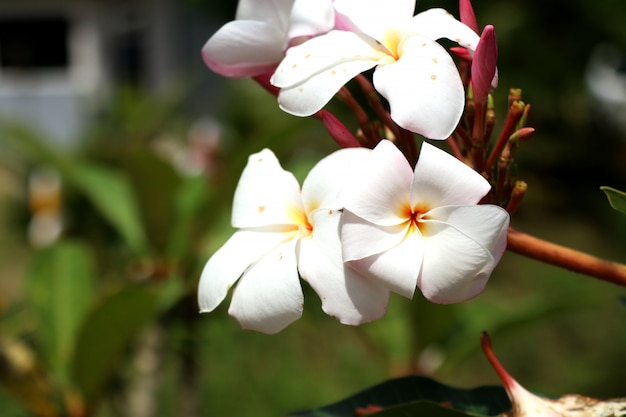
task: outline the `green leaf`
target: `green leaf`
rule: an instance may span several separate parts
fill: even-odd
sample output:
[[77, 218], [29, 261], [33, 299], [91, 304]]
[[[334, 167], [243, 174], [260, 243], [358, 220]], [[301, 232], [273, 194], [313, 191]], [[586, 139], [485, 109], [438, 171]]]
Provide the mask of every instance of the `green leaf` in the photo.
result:
[[354, 417], [357, 410], [373, 406], [382, 408], [382, 411], [367, 415], [386, 417], [401, 417], [422, 415], [432, 417], [450, 417], [466, 415], [483, 416], [495, 416], [511, 409], [511, 404], [503, 387], [495, 386], [487, 386], [470, 389], [464, 389], [447, 386], [429, 378], [416, 376], [405, 377], [389, 380], [358, 393], [341, 401], [319, 408], [292, 413], [291, 417]]
[[41, 347], [43, 357], [53, 373], [63, 381], [67, 380], [70, 360], [78, 330], [93, 299], [94, 289], [94, 262], [91, 253], [87, 247], [77, 242], [63, 242], [42, 250], [36, 254], [26, 278], [25, 291], [28, 302], [32, 308], [37, 325], [36, 338]]
[[147, 285], [136, 285], [127, 287], [103, 300], [90, 314], [81, 329], [76, 345], [72, 371], [73, 380], [77, 387], [82, 393], [87, 403], [92, 404], [97, 400], [120, 362], [124, 351], [135, 337], [155, 316], [159, 310], [159, 294], [154, 288]]
[[174, 217], [173, 226], [169, 241], [168, 254], [175, 258], [181, 257], [188, 249], [191, 235], [195, 232], [194, 228], [196, 216], [208, 198], [208, 187], [205, 177], [201, 176], [184, 178], [174, 197]]
[[600, 188], [606, 195], [608, 199], [610, 204], [613, 208], [621, 213], [626, 215], [626, 193], [618, 190], [611, 187], [605, 186], [601, 186]]
[[117, 230], [125, 240], [131, 249], [138, 253], [143, 253], [147, 248], [147, 241], [136, 199], [128, 179], [121, 172], [96, 164], [84, 162], [70, 165], [67, 169], [66, 173], [68, 180], [82, 192], [91, 202], [94, 206]]

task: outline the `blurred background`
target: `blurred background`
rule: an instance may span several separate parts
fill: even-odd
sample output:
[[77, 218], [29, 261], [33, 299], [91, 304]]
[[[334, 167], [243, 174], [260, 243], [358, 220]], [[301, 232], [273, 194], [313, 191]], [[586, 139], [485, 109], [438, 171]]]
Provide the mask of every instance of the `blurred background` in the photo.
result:
[[[203, 65], [199, 51], [210, 35], [235, 15], [236, 1], [175, 0], [1, 0], [0, 5], [0, 414], [4, 417], [39, 416], [276, 416], [333, 402], [386, 379], [418, 372], [453, 386], [468, 387], [500, 383], [480, 351], [479, 331], [489, 331], [497, 354], [516, 379], [531, 390], [555, 396], [570, 392], [602, 398], [625, 396], [626, 342], [625, 289], [506, 253], [484, 293], [471, 301], [446, 307], [392, 296], [388, 314], [376, 322], [355, 328], [340, 325], [322, 313], [316, 296], [305, 283], [305, 317], [274, 337], [242, 330], [227, 314], [228, 299], [212, 314], [198, 315], [196, 288], [202, 267], [211, 254], [231, 235], [230, 208], [235, 186], [249, 154], [268, 146], [301, 181], [312, 166], [336, 147], [319, 122], [281, 113], [272, 97], [250, 80], [229, 80], [212, 73]], [[479, 25], [494, 24], [498, 41], [500, 85], [493, 95], [500, 123], [505, 115], [509, 88], [523, 88], [523, 100], [533, 106], [527, 123], [538, 131], [518, 152], [516, 174], [529, 183], [529, 191], [511, 224], [522, 231], [609, 259], [626, 262], [626, 219], [610, 207], [598, 187], [607, 185], [626, 190], [626, 5], [620, 0], [570, 1], [474, 0]], [[418, 11], [443, 6], [458, 17], [456, 1], [418, 1]]]

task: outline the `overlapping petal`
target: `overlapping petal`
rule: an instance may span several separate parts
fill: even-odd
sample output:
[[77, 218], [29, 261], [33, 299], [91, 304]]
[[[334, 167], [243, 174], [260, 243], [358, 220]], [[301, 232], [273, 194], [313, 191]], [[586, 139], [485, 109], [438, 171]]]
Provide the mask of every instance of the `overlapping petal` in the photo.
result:
[[345, 208], [341, 224], [341, 238], [343, 246], [343, 257], [344, 261], [349, 262], [358, 260], [382, 253], [400, 244], [404, 239], [409, 228], [407, 222], [400, 224], [388, 226], [381, 226], [370, 222], [354, 214]]
[[456, 229], [486, 248], [491, 254], [497, 262], [502, 256], [506, 248], [507, 238], [507, 232], [510, 218], [508, 213], [500, 207], [493, 205], [477, 205], [473, 206], [447, 206], [435, 208], [429, 212], [429, 218], [453, 225]]
[[393, 143], [384, 139], [377, 145], [359, 171], [357, 175], [359, 181], [353, 181], [346, 189], [344, 200], [344, 206], [350, 211], [361, 218], [377, 225], [388, 226], [401, 224], [407, 220], [408, 195], [413, 177], [413, 173], [406, 159]]
[[244, 329], [251, 329], [270, 334], [276, 333], [302, 316], [304, 298], [298, 276], [295, 250], [297, 239], [292, 239], [275, 248], [253, 264], [241, 279], [234, 291], [229, 309], [229, 314], [236, 318]]
[[340, 200], [341, 196], [341, 192], [347, 180], [355, 175], [355, 170], [358, 165], [362, 163], [364, 159], [368, 157], [370, 150], [365, 148], [351, 148], [347, 149], [341, 149], [322, 159], [311, 169], [303, 183], [302, 188], [302, 199], [305, 212], [310, 213], [321, 207], [329, 209], [340, 210], [343, 206]]
[[403, 240], [397, 245], [384, 252], [362, 259], [348, 262], [349, 265], [361, 273], [365, 273], [382, 284], [390, 290], [408, 298], [412, 298], [415, 291], [422, 266], [422, 259], [426, 257], [425, 250], [425, 245], [419, 233], [412, 232], [403, 236]]
[[478, 203], [491, 187], [487, 180], [471, 168], [444, 151], [428, 143], [423, 143], [415, 170], [411, 192], [411, 202], [413, 206], [420, 203], [426, 203], [432, 207], [452, 205], [473, 205]]
[[209, 312], [216, 308], [224, 299], [230, 289], [248, 268], [251, 265], [281, 243], [293, 237], [294, 233], [290, 236], [279, 229], [269, 227], [252, 230], [242, 230], [235, 232], [227, 242], [209, 259], [202, 272], [198, 289], [198, 301], [201, 312]]
[[281, 88], [278, 99], [281, 108], [289, 113], [300, 116], [308, 116], [320, 110], [337, 92], [344, 84], [358, 74], [377, 65], [380, 61], [387, 58], [384, 48], [368, 37], [358, 33], [339, 31], [332, 31], [326, 34], [312, 39], [302, 44], [289, 49], [271, 79], [271, 83], [277, 87]]
[[274, 26], [283, 31], [287, 29], [288, 20], [291, 10], [294, 4], [294, 0], [239, 0], [236, 13], [236, 20], [262, 21]]
[[422, 271], [417, 284], [426, 298], [433, 302], [446, 304], [464, 301], [473, 297], [482, 291], [496, 262], [489, 250], [456, 228], [451, 223], [437, 222], [429, 222], [424, 233], [424, 259]]
[[295, 224], [302, 214], [302, 203], [300, 195], [300, 189], [297, 179], [289, 172], [283, 169], [275, 155], [268, 148], [250, 156], [237, 186], [234, 199], [232, 217], [232, 223], [234, 227], [255, 227], [273, 224]]
[[374, 72], [373, 79], [375, 87], [389, 102], [391, 117], [399, 126], [433, 139], [446, 139], [456, 127], [464, 108], [464, 88], [456, 65], [446, 50], [436, 42], [424, 36], [416, 35], [403, 40], [399, 47], [402, 56], [396, 62], [378, 67]]
[[[350, 19], [354, 26], [363, 32], [379, 40], [384, 36], [384, 32], [386, 28], [402, 22], [413, 16], [415, 9], [415, 0], [361, 0], [357, 1], [351, 0], [334, 0], [335, 10], [342, 15]], [[380, 15], [384, 12], [384, 18]]]
[[300, 243], [298, 265], [301, 276], [308, 282], [320, 297], [324, 312], [345, 324], [356, 325], [372, 321], [381, 317], [386, 311], [390, 291], [378, 283], [370, 280], [359, 274], [345, 265], [341, 255], [341, 244], [339, 239], [338, 230], [341, 213], [335, 210], [317, 209], [311, 216], [311, 221], [314, 226], [314, 233], [309, 237], [302, 239]]
[[289, 39], [293, 39], [299, 37], [305, 37], [320, 33], [324, 33], [332, 29], [334, 25], [334, 13], [332, 0], [296, 0], [293, 5], [289, 20], [289, 26], [287, 33]]

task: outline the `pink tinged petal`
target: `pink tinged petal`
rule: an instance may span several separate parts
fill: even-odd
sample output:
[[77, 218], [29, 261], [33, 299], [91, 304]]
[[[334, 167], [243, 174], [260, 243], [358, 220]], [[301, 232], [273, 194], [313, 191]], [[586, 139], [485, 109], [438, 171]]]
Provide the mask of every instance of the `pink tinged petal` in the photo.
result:
[[298, 225], [302, 215], [302, 205], [299, 185], [294, 175], [283, 169], [274, 154], [268, 148], [250, 156], [237, 186], [234, 198], [232, 218], [233, 227], [254, 227], [277, 224], [290, 225]]
[[332, 0], [296, 0], [291, 11], [289, 22], [288, 38], [292, 39], [303, 36], [311, 36], [327, 32], [334, 27], [334, 12]]
[[474, 100], [481, 103], [486, 104], [488, 96], [491, 90], [491, 84], [496, 74], [496, 66], [498, 53], [496, 40], [493, 26], [487, 25], [483, 31], [472, 61], [471, 70], [471, 79], [473, 90]]
[[248, 270], [241, 279], [234, 291], [229, 310], [229, 314], [236, 318], [244, 329], [250, 329], [270, 334], [277, 333], [291, 323], [301, 317], [304, 299], [298, 276], [295, 251], [297, 240], [293, 239], [288, 242], [284, 243], [265, 255]]
[[415, 9], [415, 0], [361, 0], [357, 1], [351, 0], [334, 0], [334, 3], [336, 11], [350, 20], [353, 25], [363, 32], [378, 39], [382, 38], [385, 28], [407, 21], [413, 16]]
[[479, 41], [479, 37], [476, 31], [472, 30], [470, 27], [454, 18], [450, 13], [443, 9], [437, 8], [433, 8], [425, 11], [414, 16], [410, 24], [410, 32], [422, 35], [434, 40], [446, 38], [455, 42], [462, 46], [471, 50], [475, 50]]
[[254, 21], [232, 21], [220, 28], [206, 43], [202, 49], [202, 56], [205, 63], [210, 69], [219, 74], [229, 77], [248, 77], [258, 75], [273, 70], [283, 58], [283, 50], [285, 42], [285, 35], [279, 31], [276, 27], [264, 22]]
[[507, 240], [507, 230], [509, 225], [510, 217], [506, 211], [498, 206], [484, 204], [486, 205], [464, 206], [447, 206], [435, 208], [428, 213], [428, 217], [433, 220], [448, 223], [461, 232], [487, 249], [491, 253], [496, 263], [500, 260], [506, 248]]
[[343, 200], [345, 208], [361, 218], [378, 225], [388, 226], [401, 224], [408, 220], [410, 213], [410, 189], [413, 173], [409, 164], [404, 156], [393, 143], [387, 140], [382, 140], [372, 151], [364, 163], [360, 165], [359, 170], [355, 175], [353, 180], [347, 185]]
[[336, 151], [319, 161], [312, 169], [307, 176], [303, 183], [302, 190], [302, 199], [305, 212], [310, 213], [319, 208], [324, 208], [338, 210], [343, 207], [339, 200], [340, 194], [347, 180], [355, 176], [355, 167], [364, 162], [369, 155], [371, 151], [365, 148], [350, 148]]
[[405, 238], [409, 230], [408, 223], [390, 226], [382, 226], [371, 223], [355, 215], [346, 209], [344, 209], [341, 224], [340, 223], [343, 259], [347, 262], [355, 261], [385, 252], [399, 245]]
[[295, 0], [240, 0], [237, 7], [236, 20], [249, 20], [265, 22], [279, 29], [282, 33], [286, 33], [290, 13]]
[[496, 265], [495, 260], [487, 248], [450, 224], [430, 220], [423, 228], [424, 248], [424, 258], [423, 267], [417, 284], [426, 298], [432, 302], [444, 304], [461, 302], [469, 299], [480, 293], [484, 288], [492, 271]]
[[461, 22], [462, 22], [469, 27], [475, 32], [478, 33], [479, 29], [476, 17], [470, 0], [460, 0], [459, 4], [460, 18]]
[[314, 226], [314, 233], [309, 237], [301, 240], [299, 253], [298, 266], [301, 276], [308, 282], [320, 297], [323, 311], [346, 325], [357, 325], [378, 319], [385, 314], [389, 296], [389, 291], [379, 284], [366, 278], [346, 266], [342, 259], [338, 229], [341, 213], [335, 210], [319, 209], [312, 214], [311, 221]]
[[418, 206], [428, 209], [441, 206], [452, 205], [473, 205], [478, 203], [484, 195], [488, 193], [491, 187], [487, 180], [471, 168], [450, 154], [427, 143], [423, 143], [418, 161], [416, 165], [414, 178], [411, 190], [411, 201], [412, 207]]
[[433, 40], [422, 36], [413, 36], [406, 39], [400, 44], [401, 58], [393, 64], [379, 66], [374, 72], [373, 79], [376, 89], [389, 101], [391, 117], [397, 124], [406, 129], [423, 135], [432, 139], [446, 139], [457, 126], [464, 108], [465, 96], [463, 85], [456, 65], [446, 50]]
[[415, 230], [407, 234], [404, 239], [396, 246], [382, 253], [358, 260], [346, 262], [348, 265], [362, 274], [366, 274], [371, 279], [375, 280], [390, 290], [411, 299], [415, 291], [422, 266], [422, 261], [426, 255], [425, 252], [425, 242], [423, 241], [419, 231]]
[[293, 237], [294, 233], [285, 233], [279, 229], [270, 228], [260, 229], [253, 230], [239, 230], [208, 260], [201, 274], [198, 291], [198, 301], [201, 312], [209, 312], [215, 309], [224, 299], [230, 289], [248, 267], [281, 243]]

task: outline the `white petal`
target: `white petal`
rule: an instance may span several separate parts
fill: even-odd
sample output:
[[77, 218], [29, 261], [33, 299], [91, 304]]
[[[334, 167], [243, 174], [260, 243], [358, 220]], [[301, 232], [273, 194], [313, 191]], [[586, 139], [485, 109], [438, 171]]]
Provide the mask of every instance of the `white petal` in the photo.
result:
[[412, 298], [417, 284], [424, 254], [424, 243], [419, 232], [415, 232], [409, 233], [401, 243], [383, 253], [359, 260], [347, 262], [348, 265], [363, 274], [366, 274], [392, 291], [408, 298]]
[[382, 253], [396, 246], [402, 242], [408, 231], [408, 225], [404, 224], [389, 226], [380, 226], [369, 222], [355, 215], [346, 209], [344, 209], [341, 224], [341, 237], [343, 256], [345, 262], [352, 261], [361, 259]]
[[246, 272], [233, 292], [229, 313], [238, 320], [244, 329], [251, 329], [270, 334], [275, 334], [294, 321], [301, 317], [304, 299], [298, 276], [295, 251], [296, 239], [292, 240], [281, 245], [265, 255]]
[[237, 186], [235, 193], [233, 206], [232, 223], [234, 227], [254, 227], [275, 224], [287, 224], [298, 225], [303, 212], [299, 185], [294, 175], [283, 169], [274, 154], [268, 148], [250, 156]]
[[386, 28], [405, 22], [413, 16], [415, 9], [415, 0], [361, 0], [357, 1], [351, 0], [334, 0], [335, 8], [337, 12], [346, 17], [360, 30], [375, 38], [380, 40], [383, 35]]
[[458, 43], [458, 44], [471, 50], [475, 50], [480, 38], [471, 28], [458, 20], [444, 9], [438, 8], [430, 9], [418, 14], [411, 19], [410, 29], [411, 33], [417, 33], [435, 40], [445, 38]]
[[343, 261], [338, 232], [338, 225], [342, 214], [338, 211], [319, 209], [310, 217], [314, 227], [312, 236], [300, 240], [300, 245], [298, 266], [302, 278], [308, 281], [322, 301], [322, 308], [324, 312], [338, 320], [343, 324], [356, 325], [375, 320], [385, 314], [389, 295], [389, 291], [384, 287], [366, 278], [346, 266]]
[[[333, 70], [340, 76], [345, 72], [343, 68], [351, 63], [365, 65], [369, 68], [375, 65], [382, 59], [388, 58], [384, 48], [373, 39], [363, 34], [335, 30], [311, 39], [297, 46], [290, 48], [276, 70], [271, 80], [272, 84], [280, 88], [286, 88], [300, 84], [316, 74], [327, 73]], [[352, 72], [352, 77], [359, 72]]]
[[345, 183], [349, 179], [355, 175], [355, 167], [364, 162], [371, 150], [364, 148], [347, 148], [336, 151], [319, 161], [308, 174], [302, 185], [302, 198], [306, 213], [311, 212], [320, 207], [337, 210], [343, 207], [339, 199]]
[[480, 205], [471, 206], [448, 206], [436, 208], [429, 212], [428, 216], [434, 220], [448, 223], [458, 230], [490, 251], [496, 262], [498, 262], [506, 249], [507, 235], [507, 231], [509, 224], [509, 215], [503, 208], [493, 205]]
[[489, 250], [449, 224], [438, 222], [430, 222], [423, 228], [424, 246], [424, 257], [423, 268], [417, 284], [426, 298], [432, 302], [446, 304], [464, 301], [473, 297], [482, 291], [496, 263]]
[[232, 286], [240, 277], [249, 266], [282, 242], [290, 239], [293, 235], [282, 233], [270, 228], [251, 230], [239, 230], [208, 260], [202, 272], [198, 289], [198, 301], [201, 312], [209, 312], [216, 308], [224, 299]]
[[236, 20], [248, 20], [265, 22], [276, 28], [284, 34], [287, 30], [288, 21], [291, 9], [295, 0], [240, 0], [237, 7]]
[[464, 108], [465, 94], [458, 70], [453, 60], [443, 47], [431, 39], [421, 36], [412, 36], [404, 39], [399, 46], [400, 58], [394, 63], [379, 66], [374, 72], [373, 81], [376, 88], [389, 102], [391, 117], [397, 124], [406, 129], [423, 135], [432, 139], [446, 139], [456, 127]]
[[378, 225], [388, 226], [401, 224], [409, 218], [410, 212], [410, 189], [413, 178], [413, 173], [409, 164], [405, 157], [392, 142], [383, 139], [372, 151], [351, 182], [347, 185], [343, 200], [345, 208], [362, 218]]
[[285, 34], [281, 33], [276, 27], [264, 22], [252, 21], [232, 21], [220, 28], [206, 43], [202, 49], [202, 57], [207, 66], [215, 72], [225, 76], [234, 77], [248, 77], [268, 72], [274, 69], [284, 56]]
[[450, 205], [476, 205], [484, 195], [489, 191], [491, 187], [487, 180], [471, 168], [450, 154], [427, 143], [423, 143], [415, 171], [411, 194], [412, 206], [420, 205], [431, 209], [435, 207]]
[[332, 29], [334, 25], [334, 12], [332, 0], [296, 0], [291, 11], [289, 22], [288, 38], [291, 39], [302, 36], [311, 36], [326, 32]]

